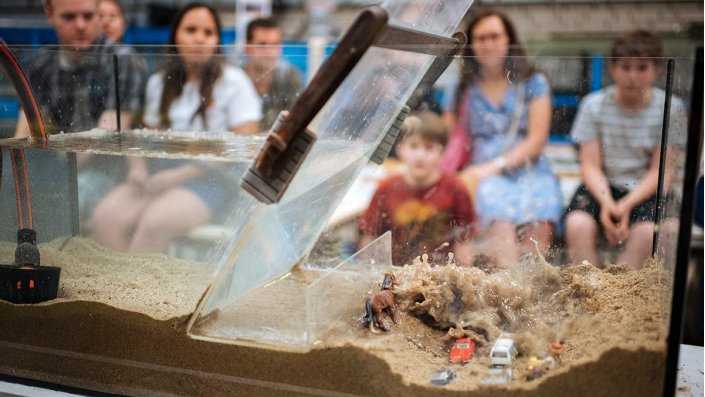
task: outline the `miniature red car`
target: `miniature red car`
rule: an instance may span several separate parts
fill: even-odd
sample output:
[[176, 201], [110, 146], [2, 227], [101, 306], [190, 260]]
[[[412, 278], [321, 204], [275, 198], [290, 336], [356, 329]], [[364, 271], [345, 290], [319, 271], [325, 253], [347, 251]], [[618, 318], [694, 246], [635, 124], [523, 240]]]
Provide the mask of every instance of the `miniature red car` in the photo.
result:
[[475, 343], [469, 338], [461, 338], [456, 340], [453, 346], [450, 351], [449, 358], [450, 362], [456, 362], [465, 363], [469, 362], [474, 352], [475, 347]]

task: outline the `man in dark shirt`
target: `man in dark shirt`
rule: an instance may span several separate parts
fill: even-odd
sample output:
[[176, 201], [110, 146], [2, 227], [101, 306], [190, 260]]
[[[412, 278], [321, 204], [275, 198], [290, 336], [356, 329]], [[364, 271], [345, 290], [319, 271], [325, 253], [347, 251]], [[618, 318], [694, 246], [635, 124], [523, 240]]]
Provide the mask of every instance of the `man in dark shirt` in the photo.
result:
[[251, 21], [248, 25], [246, 31], [246, 44], [245, 53], [247, 60], [244, 69], [253, 82], [258, 93], [261, 97], [263, 106], [262, 112], [263, 116], [260, 123], [261, 129], [265, 131], [270, 128], [280, 111], [289, 109], [293, 104], [303, 88], [303, 80], [297, 68], [281, 57], [282, 51], [282, 33], [280, 27], [270, 18], [259, 18]]
[[[97, 11], [97, 0], [46, 0], [44, 10], [49, 24], [54, 28], [60, 46], [48, 46], [43, 48], [23, 66], [38, 102], [48, 133], [76, 132], [98, 127], [114, 130], [117, 126], [116, 111], [117, 105], [114, 80], [114, 63], [117, 57], [121, 118], [121, 126], [128, 126], [132, 115], [140, 106], [144, 75], [143, 64], [134, 56], [117, 56], [118, 46], [108, 44], [101, 34]], [[27, 136], [29, 132], [23, 114], [19, 121], [15, 136]]]
[[[58, 39], [59, 45], [43, 47], [23, 65], [37, 102], [48, 134], [82, 132], [96, 127], [115, 131], [117, 127], [118, 105], [120, 109], [120, 128], [129, 128], [133, 114], [140, 109], [145, 73], [145, 67], [143, 59], [134, 54], [126, 54], [120, 51], [120, 46], [109, 43], [101, 33], [98, 14], [98, 0], [45, 0], [44, 9], [48, 23], [52, 26]], [[121, 157], [92, 155], [85, 153], [77, 153], [79, 215], [82, 220], [88, 220], [95, 205], [113, 186], [124, 178], [124, 161]], [[25, 116], [21, 113], [15, 135], [20, 137], [29, 136], [29, 128]], [[116, 97], [115, 78], [114, 73], [116, 62], [118, 67], [118, 82], [119, 102]], [[41, 162], [51, 162], [46, 156]]]

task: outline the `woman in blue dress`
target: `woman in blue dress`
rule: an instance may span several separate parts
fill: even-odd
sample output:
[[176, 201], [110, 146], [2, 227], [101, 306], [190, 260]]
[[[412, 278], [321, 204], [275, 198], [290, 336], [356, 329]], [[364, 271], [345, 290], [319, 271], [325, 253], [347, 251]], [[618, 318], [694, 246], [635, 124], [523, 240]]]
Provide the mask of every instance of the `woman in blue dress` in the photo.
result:
[[460, 171], [461, 178], [475, 190], [476, 210], [484, 233], [488, 254], [498, 267], [507, 267], [516, 264], [522, 254], [536, 252], [532, 239], [537, 241], [544, 254], [549, 249], [554, 227], [559, 222], [561, 213], [561, 195], [557, 179], [551, 170], [547, 158], [542, 154], [549, 132], [551, 120], [551, 92], [545, 76], [538, 72], [527, 58], [513, 25], [506, 15], [494, 8], [480, 8], [473, 14], [466, 30], [470, 45], [465, 51], [464, 63], [454, 99], [446, 118], [455, 130], [456, 123], [468, 133], [470, 145], [469, 158]]

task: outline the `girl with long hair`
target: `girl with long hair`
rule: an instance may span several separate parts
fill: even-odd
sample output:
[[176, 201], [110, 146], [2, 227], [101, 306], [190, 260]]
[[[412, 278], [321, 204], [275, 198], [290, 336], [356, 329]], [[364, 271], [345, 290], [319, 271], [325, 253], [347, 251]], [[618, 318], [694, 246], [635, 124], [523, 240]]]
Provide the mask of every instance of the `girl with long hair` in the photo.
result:
[[[257, 133], [261, 113], [261, 103], [253, 85], [242, 70], [227, 64], [219, 52], [221, 25], [217, 13], [211, 7], [200, 3], [190, 3], [178, 13], [171, 27], [169, 54], [162, 69], [150, 77], [147, 85], [144, 124], [149, 128], [168, 129], [172, 131], [204, 131], [217, 134], [229, 131], [241, 134]], [[107, 195], [93, 213], [92, 232], [96, 242], [112, 249], [129, 252], [166, 252], [171, 240], [197, 226], [207, 223], [224, 204], [228, 198], [227, 188], [202, 181], [205, 170], [192, 163], [154, 158], [149, 165], [141, 158], [131, 158], [127, 181]]]

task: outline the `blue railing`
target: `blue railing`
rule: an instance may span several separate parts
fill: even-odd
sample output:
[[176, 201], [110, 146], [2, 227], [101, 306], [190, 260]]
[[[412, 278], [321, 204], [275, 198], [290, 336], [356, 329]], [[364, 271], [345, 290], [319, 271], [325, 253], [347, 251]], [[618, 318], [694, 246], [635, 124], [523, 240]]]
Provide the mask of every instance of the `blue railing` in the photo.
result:
[[37, 46], [38, 47], [42, 45], [55, 43], [58, 41], [53, 29], [47, 28], [42, 29], [32, 28], [0, 28], [0, 35], [9, 45], [17, 44]]
[[556, 107], [558, 106], [563, 107], [577, 107], [579, 102], [580, 97], [581, 96], [577, 95], [553, 94], [553, 106]]
[[[16, 98], [0, 97], [0, 119], [4, 118], [16, 118], [20, 108], [18, 100]], [[12, 115], [12, 117], [7, 116]]]

